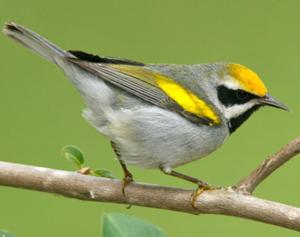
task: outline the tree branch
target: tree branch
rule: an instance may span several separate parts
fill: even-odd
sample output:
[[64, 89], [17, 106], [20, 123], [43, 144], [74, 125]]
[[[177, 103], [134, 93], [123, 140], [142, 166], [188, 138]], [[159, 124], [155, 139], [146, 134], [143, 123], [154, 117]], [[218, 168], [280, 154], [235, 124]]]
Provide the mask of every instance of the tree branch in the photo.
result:
[[11, 163], [7, 162], [0, 162], [0, 185], [22, 188], [39, 191], [58, 194], [68, 197], [84, 200], [103, 202], [119, 203], [170, 210], [194, 214], [218, 214], [241, 217], [300, 231], [300, 209], [298, 208], [275, 202], [257, 198], [247, 194], [252, 192], [257, 185], [284, 163], [300, 152], [300, 137], [299, 137], [282, 148], [278, 153], [267, 159], [254, 171], [247, 177], [240, 181], [236, 188], [226, 188], [204, 191], [198, 198], [193, 209], [190, 200], [194, 190], [190, 190], [146, 184], [132, 183], [126, 187], [126, 197], [122, 193], [122, 182], [118, 180], [102, 178], [79, 174], [79, 173]]
[[259, 166], [246, 177], [241, 180], [236, 186], [239, 190], [245, 193], [249, 194], [253, 193], [253, 192], [258, 185], [277, 169], [286, 162], [295, 156], [299, 153], [300, 153], [300, 137], [297, 137], [282, 148], [275, 154], [271, 156], [267, 159]]

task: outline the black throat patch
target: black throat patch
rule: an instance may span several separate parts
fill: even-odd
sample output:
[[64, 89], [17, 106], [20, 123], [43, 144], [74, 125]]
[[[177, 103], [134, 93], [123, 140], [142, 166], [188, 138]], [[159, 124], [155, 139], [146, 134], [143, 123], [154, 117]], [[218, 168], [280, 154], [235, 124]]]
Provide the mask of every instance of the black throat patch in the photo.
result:
[[230, 119], [229, 123], [228, 121], [228, 127], [231, 135], [242, 123], [243, 123], [249, 118], [252, 113], [258, 110], [261, 106], [262, 105], [254, 105], [253, 107], [246, 111], [242, 114], [237, 117]]

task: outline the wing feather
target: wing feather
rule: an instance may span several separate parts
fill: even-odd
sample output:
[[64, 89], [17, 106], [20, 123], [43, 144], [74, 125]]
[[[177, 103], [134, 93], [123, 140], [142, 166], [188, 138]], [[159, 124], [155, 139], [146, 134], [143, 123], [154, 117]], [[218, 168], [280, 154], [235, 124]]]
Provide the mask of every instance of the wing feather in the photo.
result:
[[[126, 65], [120, 64], [107, 64], [90, 62], [72, 58], [69, 58], [68, 60], [109, 83], [150, 103], [163, 108], [174, 111], [178, 113], [193, 122], [199, 124], [203, 124], [211, 126], [221, 123], [215, 114], [211, 107], [197, 97], [175, 82], [174, 85], [180, 89], [180, 93], [183, 93], [182, 96], [192, 103], [193, 107], [198, 106], [197, 111], [189, 111], [188, 106], [186, 107], [177, 101], [181, 99], [177, 95], [172, 98], [168, 92], [168, 91], [161, 87], [158, 82], [163, 80], [169, 83], [173, 83], [173, 80], [166, 76], [156, 72], [151, 71], [141, 66]], [[205, 116], [206, 112], [204, 111], [209, 111], [209, 116]], [[195, 102], [195, 98], [199, 100]]]

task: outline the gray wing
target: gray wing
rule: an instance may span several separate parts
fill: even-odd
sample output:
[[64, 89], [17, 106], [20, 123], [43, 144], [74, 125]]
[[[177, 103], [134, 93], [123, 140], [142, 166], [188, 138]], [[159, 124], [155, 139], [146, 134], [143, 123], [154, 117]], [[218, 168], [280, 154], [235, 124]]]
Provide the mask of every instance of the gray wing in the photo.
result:
[[175, 101], [171, 98], [157, 85], [156, 80], [157, 77], [165, 78], [169, 80], [171, 79], [166, 76], [150, 70], [142, 66], [131, 65], [123, 64], [116, 64], [98, 63], [81, 60], [80, 59], [68, 58], [69, 61], [86, 70], [107, 82], [149, 103], [178, 113], [193, 122], [198, 124], [211, 125], [215, 122], [209, 118], [191, 113], [185, 110]]

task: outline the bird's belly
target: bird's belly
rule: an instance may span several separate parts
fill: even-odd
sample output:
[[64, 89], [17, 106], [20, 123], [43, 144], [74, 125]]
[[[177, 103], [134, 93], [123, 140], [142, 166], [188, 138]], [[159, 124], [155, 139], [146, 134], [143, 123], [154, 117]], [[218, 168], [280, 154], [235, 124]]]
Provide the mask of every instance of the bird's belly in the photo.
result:
[[108, 124], [105, 126], [96, 128], [103, 133], [116, 143], [122, 159], [127, 164], [136, 165], [145, 168], [175, 167], [207, 155], [218, 148], [223, 142], [228, 135], [227, 128], [222, 125], [215, 127], [210, 127], [202, 125], [197, 125], [187, 120], [181, 116], [173, 112], [156, 107], [147, 105], [140, 105], [130, 109], [122, 109], [116, 110], [106, 113]]

